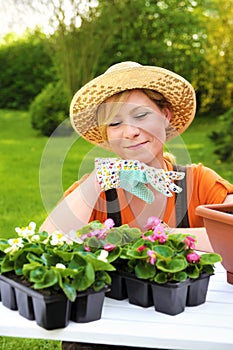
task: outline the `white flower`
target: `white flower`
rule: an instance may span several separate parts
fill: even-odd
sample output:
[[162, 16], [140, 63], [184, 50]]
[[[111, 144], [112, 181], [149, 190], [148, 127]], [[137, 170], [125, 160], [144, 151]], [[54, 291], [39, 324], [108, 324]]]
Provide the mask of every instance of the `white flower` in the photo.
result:
[[73, 244], [73, 242], [75, 242], [81, 244], [83, 243], [83, 240], [79, 237], [77, 235], [75, 230], [70, 230], [67, 236], [67, 244]]
[[40, 239], [40, 237], [37, 233], [35, 236], [34, 234], [31, 238], [31, 241], [34, 242], [38, 242]]
[[66, 266], [65, 265], [61, 263], [57, 263], [56, 266], [56, 268], [62, 269], [66, 269]]
[[35, 222], [30, 222], [28, 226], [24, 227], [16, 227], [15, 230], [18, 234], [20, 236], [26, 238], [29, 236], [31, 236], [35, 234], [36, 224]]
[[97, 258], [97, 259], [105, 262], [109, 262], [107, 260], [108, 255], [108, 251], [104, 250], [102, 250], [100, 254]]
[[63, 245], [64, 243], [65, 241], [66, 243], [66, 238], [64, 234], [63, 233], [58, 231], [54, 231], [51, 236], [51, 239], [50, 244], [55, 246], [59, 245]]
[[11, 246], [7, 248], [3, 251], [6, 253], [10, 253], [9, 252], [13, 253], [17, 251], [18, 249], [23, 247], [24, 246], [23, 243], [23, 239], [21, 238], [12, 238], [8, 240], [8, 244]]

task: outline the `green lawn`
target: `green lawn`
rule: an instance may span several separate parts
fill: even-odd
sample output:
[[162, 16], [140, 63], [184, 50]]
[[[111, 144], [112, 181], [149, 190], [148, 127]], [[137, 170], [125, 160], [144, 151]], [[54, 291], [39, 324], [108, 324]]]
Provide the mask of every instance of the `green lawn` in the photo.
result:
[[[0, 238], [6, 238], [15, 235], [14, 226], [24, 226], [32, 220], [40, 225], [47, 215], [47, 210], [51, 209], [60, 198], [64, 190], [81, 175], [91, 170], [93, 163], [93, 159], [97, 156], [107, 156], [107, 153], [95, 147], [90, 146], [87, 142], [79, 138], [75, 134], [65, 137], [58, 137], [48, 138], [40, 136], [31, 127], [27, 112], [18, 112], [6, 110], [0, 110], [0, 145], [1, 151], [0, 174], [1, 187], [0, 208], [1, 212], [0, 229]], [[222, 176], [233, 182], [232, 164], [220, 162], [213, 152], [213, 145], [206, 135], [216, 128], [217, 124], [215, 118], [198, 117], [178, 142], [174, 141], [169, 147], [169, 151], [174, 150], [178, 160], [182, 162], [188, 158], [193, 162], [201, 162], [217, 171]], [[0, 350], [21, 349], [25, 350], [34, 349], [60, 349], [60, 342], [0, 337]]]

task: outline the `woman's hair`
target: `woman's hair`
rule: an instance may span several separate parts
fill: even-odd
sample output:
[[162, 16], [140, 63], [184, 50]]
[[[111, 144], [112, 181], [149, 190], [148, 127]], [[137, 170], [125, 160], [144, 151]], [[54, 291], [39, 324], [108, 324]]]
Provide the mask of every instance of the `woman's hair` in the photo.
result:
[[[132, 90], [126, 90], [113, 95], [107, 100], [113, 103], [110, 104], [103, 102], [97, 110], [97, 117], [99, 128], [103, 138], [107, 141], [107, 125], [109, 125], [121, 107], [122, 103], [126, 101], [129, 95]], [[172, 106], [170, 102], [159, 92], [148, 89], [139, 89], [143, 92], [162, 110], [164, 108], [168, 108], [172, 113]], [[163, 154], [167, 160], [174, 162], [175, 158], [172, 154], [167, 152]]]

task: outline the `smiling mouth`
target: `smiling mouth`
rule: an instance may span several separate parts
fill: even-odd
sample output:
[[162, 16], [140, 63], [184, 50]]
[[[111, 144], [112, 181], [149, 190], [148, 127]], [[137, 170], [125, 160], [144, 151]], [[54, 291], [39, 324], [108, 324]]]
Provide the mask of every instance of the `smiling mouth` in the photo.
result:
[[128, 150], [134, 150], [142, 147], [148, 143], [148, 141], [144, 141], [146, 142], [143, 142], [136, 144], [125, 147], [124, 148]]

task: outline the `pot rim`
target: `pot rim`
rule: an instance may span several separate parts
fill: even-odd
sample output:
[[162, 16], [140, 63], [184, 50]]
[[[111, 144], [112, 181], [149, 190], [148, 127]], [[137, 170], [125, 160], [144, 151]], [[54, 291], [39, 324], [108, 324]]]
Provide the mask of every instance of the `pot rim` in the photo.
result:
[[228, 224], [233, 225], [233, 215], [227, 212], [233, 212], [233, 204], [229, 203], [225, 203], [223, 204], [217, 204], [199, 205], [195, 210], [196, 215], [198, 215], [204, 218], [210, 219], [216, 221], [222, 222]]

